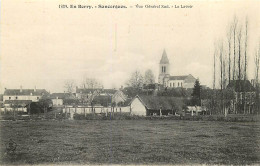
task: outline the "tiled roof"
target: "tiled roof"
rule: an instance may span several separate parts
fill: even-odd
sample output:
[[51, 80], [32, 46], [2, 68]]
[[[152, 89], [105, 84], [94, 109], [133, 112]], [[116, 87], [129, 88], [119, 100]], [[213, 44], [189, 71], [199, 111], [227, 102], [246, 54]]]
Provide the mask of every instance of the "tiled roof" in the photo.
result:
[[164, 49], [160, 62], [160, 64], [168, 64], [169, 62], [167, 55], [165, 50]]
[[182, 99], [174, 97], [156, 96], [135, 96], [140, 99], [140, 100], [148, 109], [157, 110], [161, 109], [164, 110], [170, 110], [177, 107], [182, 107], [184, 104], [182, 100]]
[[175, 76], [170, 76], [169, 79], [172, 80], [187, 80], [185, 79], [189, 80], [192, 79], [190, 80], [195, 80], [195, 79], [190, 73], [189, 75]]
[[48, 93], [45, 89], [35, 89], [37, 90], [31, 89], [5, 89], [4, 95], [11, 96], [28, 96], [26, 95], [40, 96], [44, 95]]
[[29, 104], [33, 101], [31, 100], [5, 100], [4, 104], [12, 104], [25, 105]]
[[251, 84], [249, 80], [231, 80], [227, 87], [228, 88], [232, 88], [236, 91], [234, 92], [251, 92], [255, 91], [255, 89], [252, 84]]
[[113, 89], [100, 89], [102, 88], [98, 89], [83, 89], [85, 88], [79, 89], [80, 88], [76, 89], [76, 93], [87, 93], [87, 94], [95, 92], [93, 91], [98, 91], [100, 93], [114, 94], [117, 90]]
[[182, 76], [170, 76], [170, 80], [185, 80], [188, 76], [189, 75], [186, 75]]
[[51, 99], [57, 99], [55, 98], [62, 99], [72, 99], [76, 98], [74, 94], [66, 93], [52, 93], [50, 96]]

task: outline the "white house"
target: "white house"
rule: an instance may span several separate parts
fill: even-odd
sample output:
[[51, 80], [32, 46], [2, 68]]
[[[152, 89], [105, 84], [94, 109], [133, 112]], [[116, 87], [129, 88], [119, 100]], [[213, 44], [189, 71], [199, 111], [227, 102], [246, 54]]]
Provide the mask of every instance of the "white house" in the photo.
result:
[[10, 106], [15, 105], [18, 107], [23, 107], [32, 102], [36, 102], [40, 100], [42, 97], [43, 96], [48, 94], [48, 92], [44, 89], [35, 89], [37, 88], [31, 89], [22, 89], [22, 87], [19, 88], [21, 89], [5, 89], [3, 97], [3, 102], [5, 107], [12, 107]]

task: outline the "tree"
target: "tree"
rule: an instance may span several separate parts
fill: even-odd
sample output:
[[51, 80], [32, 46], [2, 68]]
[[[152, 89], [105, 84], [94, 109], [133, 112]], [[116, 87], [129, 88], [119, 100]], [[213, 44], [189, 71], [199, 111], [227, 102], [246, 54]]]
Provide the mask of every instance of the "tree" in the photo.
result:
[[234, 41], [233, 48], [234, 48], [233, 53], [233, 80], [235, 80], [236, 72], [236, 35], [237, 21], [238, 23], [236, 16], [234, 16], [233, 23], [232, 22], [233, 36], [233, 43]]
[[66, 80], [64, 84], [64, 88], [66, 92], [71, 93], [73, 93], [75, 89], [76, 85], [74, 81], [72, 80]]
[[240, 27], [238, 31], [237, 39], [238, 41], [238, 65], [237, 63], [238, 69], [238, 80], [241, 80], [241, 73], [242, 75], [241, 70], [241, 47], [242, 43], [241, 45], [242, 39], [242, 27]]
[[196, 79], [193, 90], [192, 95], [192, 104], [195, 105], [200, 106], [201, 104], [201, 88], [200, 83], [198, 79]]
[[232, 40], [231, 42], [232, 38], [232, 26], [230, 26], [227, 36], [228, 46], [228, 83], [230, 83], [231, 77], [231, 44]]
[[147, 86], [149, 84], [154, 84], [155, 82], [155, 77], [151, 69], [147, 69], [149, 70], [146, 70], [144, 78], [144, 82]]
[[260, 92], [259, 87], [260, 89], [259, 84], [259, 77], [260, 61], [260, 44], [258, 50], [256, 50], [255, 57], [254, 62], [255, 60], [255, 82], [256, 92], [255, 105], [256, 108], [254, 109], [259, 111], [260, 101], [259, 101], [260, 99], [259, 94]]
[[133, 72], [130, 78], [126, 84], [129, 86], [134, 88], [135, 89], [142, 89], [143, 83], [143, 77], [140, 72], [141, 71], [135, 70], [137, 71]]
[[244, 80], [247, 80], [247, 51], [248, 37], [248, 17], [246, 17], [245, 28], [245, 44], [244, 48], [245, 46], [244, 51]]
[[82, 86], [85, 90], [85, 88], [92, 89], [102, 88], [103, 87], [102, 83], [98, 80], [94, 78], [85, 78], [82, 84]]

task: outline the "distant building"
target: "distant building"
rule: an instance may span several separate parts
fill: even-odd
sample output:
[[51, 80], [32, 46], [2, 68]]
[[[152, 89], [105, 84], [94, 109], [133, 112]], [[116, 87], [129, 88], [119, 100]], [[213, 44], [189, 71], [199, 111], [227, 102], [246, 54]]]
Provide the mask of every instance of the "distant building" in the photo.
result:
[[3, 102], [5, 107], [10, 107], [15, 105], [17, 107], [23, 107], [31, 103], [31, 102], [35, 102], [39, 101], [42, 97], [49, 94], [45, 89], [35, 89], [37, 88], [31, 89], [22, 89], [22, 87], [19, 88], [21, 89], [5, 89], [3, 96]]
[[73, 100], [77, 99], [76, 98], [75, 94], [69, 93], [52, 93], [50, 96], [51, 99], [54, 107], [61, 107], [65, 104], [69, 104], [71, 103], [67, 101]]
[[255, 87], [251, 84], [249, 80], [231, 80], [227, 87], [233, 89], [235, 93], [235, 101], [233, 106], [234, 110], [238, 110], [239, 104], [240, 106], [245, 103], [244, 107], [250, 112], [253, 108], [255, 101], [256, 91]]
[[122, 92], [124, 91], [119, 90], [115, 92], [112, 97], [112, 104], [113, 102], [116, 106], [120, 106], [124, 105], [124, 104], [127, 100], [127, 96]]
[[170, 70], [170, 65], [165, 49], [164, 51], [161, 58], [159, 65], [159, 72], [158, 83], [164, 86], [164, 87], [175, 88], [179, 87], [187, 89], [189, 88], [193, 88], [196, 80], [191, 74], [187, 75], [179, 76], [171, 76], [169, 72]]
[[146, 116], [154, 116], [152, 115], [160, 116], [165, 115], [176, 114], [174, 113], [182, 110], [182, 109], [185, 105], [182, 100], [181, 98], [170, 97], [148, 96], [141, 96], [137, 95], [130, 103], [131, 114], [133, 115]]

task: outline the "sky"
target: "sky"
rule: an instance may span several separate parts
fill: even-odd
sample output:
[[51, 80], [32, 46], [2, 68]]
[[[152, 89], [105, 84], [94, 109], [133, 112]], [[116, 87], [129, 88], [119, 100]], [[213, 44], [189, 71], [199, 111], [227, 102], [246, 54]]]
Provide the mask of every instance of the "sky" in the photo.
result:
[[[1, 0], [0, 60], [0, 92], [4, 92], [4, 88], [38, 88], [45, 89], [51, 92], [63, 92], [65, 80], [74, 80], [79, 87], [84, 78], [96, 78], [107, 88], [118, 88], [125, 85], [132, 72], [139, 70], [143, 73], [148, 69], [153, 70], [157, 82], [159, 70], [159, 61], [165, 48], [171, 66], [170, 71], [171, 75], [184, 75], [191, 74], [200, 80], [201, 84], [212, 87], [214, 42], [223, 39], [225, 43], [228, 26], [235, 15], [242, 24], [247, 16], [249, 21], [248, 44], [249, 68], [249, 78], [253, 78], [254, 74], [253, 62], [255, 50], [259, 44], [260, 36], [259, 26], [260, 22], [259, 9], [260, 1], [172, 1], [168, 0], [154, 1], [128, 1], [98, 0], [94, 1], [80, 0]], [[125, 9], [59, 9], [58, 4], [76, 5], [123, 4], [129, 6], [150, 4], [193, 5], [192, 9], [146, 9], [131, 8]]]

